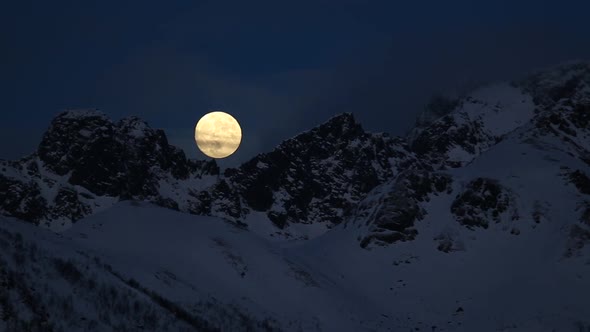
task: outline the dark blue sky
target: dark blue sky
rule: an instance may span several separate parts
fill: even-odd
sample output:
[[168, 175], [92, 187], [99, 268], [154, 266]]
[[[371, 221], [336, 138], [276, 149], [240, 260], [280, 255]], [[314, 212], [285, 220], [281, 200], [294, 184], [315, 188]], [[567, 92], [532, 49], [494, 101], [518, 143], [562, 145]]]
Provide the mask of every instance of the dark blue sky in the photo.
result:
[[243, 126], [244, 136], [243, 146], [228, 164], [243, 160], [327, 119], [334, 114], [352, 111], [366, 129], [401, 134], [407, 130], [429, 96], [436, 92], [453, 94], [485, 82], [515, 78], [529, 71], [565, 61], [590, 58], [589, 1], [418, 1], [401, 4], [397, 1], [343, 0], [295, 1], [15, 1], [0, 6], [0, 74], [0, 98], [2, 110], [0, 158], [11, 159], [32, 152], [52, 117], [64, 108], [98, 108], [116, 119], [129, 115], [139, 115], [155, 127], [166, 129], [171, 142], [184, 148], [188, 155], [201, 158], [192, 139], [193, 126], [200, 116], [212, 109], [222, 109], [236, 116]]

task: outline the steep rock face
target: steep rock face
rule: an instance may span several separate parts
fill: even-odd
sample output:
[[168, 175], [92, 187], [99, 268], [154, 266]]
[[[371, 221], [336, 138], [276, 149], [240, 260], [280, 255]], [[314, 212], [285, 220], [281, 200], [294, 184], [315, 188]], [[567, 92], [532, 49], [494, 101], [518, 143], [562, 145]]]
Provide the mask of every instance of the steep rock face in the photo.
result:
[[235, 222], [241, 225], [243, 217], [249, 213], [249, 209], [243, 206], [242, 199], [236, 190], [228, 184], [227, 179], [220, 179], [211, 186], [203, 190], [189, 190], [188, 192], [191, 199], [188, 200], [188, 206], [187, 211], [193, 214], [211, 216], [218, 216]]
[[74, 185], [81, 185], [97, 195], [136, 197], [147, 197], [156, 195], [158, 191], [157, 184], [158, 172], [169, 172], [173, 177], [181, 179], [188, 177], [191, 166], [183, 152], [168, 144], [164, 131], [151, 129], [145, 122], [136, 117], [128, 117], [115, 124], [103, 114], [97, 111], [69, 111], [59, 114], [52, 122], [39, 145], [38, 154], [40, 159], [48, 169], [59, 175], [64, 175], [71, 171], [69, 182]]
[[351, 208], [357, 202], [373, 188], [396, 175], [403, 169], [414, 163], [415, 159], [402, 139], [390, 137], [384, 134], [367, 134], [355, 120], [352, 114], [346, 113], [335, 117], [316, 128], [285, 141], [270, 153], [261, 154], [236, 169], [228, 169], [225, 174], [243, 199], [246, 205], [255, 211], [263, 211], [277, 227], [283, 228], [292, 223], [304, 223], [325, 222], [331, 225], [340, 223]]
[[63, 227], [121, 199], [145, 199], [167, 207], [178, 209], [178, 203], [165, 199], [160, 193], [160, 183], [216, 175], [220, 171], [214, 161], [188, 161], [183, 152], [169, 144], [163, 131], [151, 128], [143, 121], [136, 117], [125, 118], [116, 123], [97, 110], [72, 110], [57, 114], [44, 135], [36, 153], [17, 161], [1, 161], [0, 194], [7, 197], [0, 205], [3, 214], [38, 223], [42, 221], [49, 225], [57, 223]]
[[484, 178], [478, 178], [469, 182], [464, 190], [456, 196], [456, 198], [451, 205], [451, 212], [455, 217], [459, 223], [468, 227], [479, 227], [488, 228], [491, 221], [496, 222], [500, 222], [502, 213], [506, 212], [510, 205], [511, 200], [510, 193], [501, 185], [496, 180]]
[[436, 173], [423, 170], [411, 170], [403, 173], [388, 183], [376, 189], [365, 199], [360, 203], [354, 212], [353, 217], [347, 221], [346, 227], [361, 229], [358, 239], [361, 247], [365, 248], [371, 245], [378, 245], [382, 246], [401, 241], [413, 240], [418, 233], [414, 226], [416, 222], [423, 219], [427, 212], [422, 203], [430, 201], [431, 196], [435, 196], [441, 193], [450, 192], [452, 181], [451, 177], [442, 173]]
[[79, 110], [77, 111], [67, 111], [60, 114], [54, 119], [45, 133], [38, 148], [38, 156], [48, 169], [59, 175], [64, 175], [71, 171], [76, 173], [82, 167], [92, 163], [87, 158], [94, 158], [93, 162], [96, 163], [97, 168], [103, 168], [110, 169], [115, 162], [120, 156], [120, 152], [112, 149], [115, 144], [115, 126], [103, 113], [93, 110]]
[[18, 181], [0, 174], [0, 207], [3, 213], [9, 215], [25, 220], [37, 223], [41, 220], [47, 208], [47, 201], [42, 197], [40, 189], [37, 183], [33, 181]]

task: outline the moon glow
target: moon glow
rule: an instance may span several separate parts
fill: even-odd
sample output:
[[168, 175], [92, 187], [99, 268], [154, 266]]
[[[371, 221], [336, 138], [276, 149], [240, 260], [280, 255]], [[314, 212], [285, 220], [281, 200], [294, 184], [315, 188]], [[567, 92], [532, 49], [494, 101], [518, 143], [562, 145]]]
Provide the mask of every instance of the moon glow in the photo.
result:
[[214, 158], [224, 158], [229, 156], [237, 150], [241, 142], [242, 134], [241, 128], [237, 120], [229, 114], [221, 111], [216, 111], [205, 114], [197, 123], [195, 127], [195, 140], [198, 147], [205, 155]]

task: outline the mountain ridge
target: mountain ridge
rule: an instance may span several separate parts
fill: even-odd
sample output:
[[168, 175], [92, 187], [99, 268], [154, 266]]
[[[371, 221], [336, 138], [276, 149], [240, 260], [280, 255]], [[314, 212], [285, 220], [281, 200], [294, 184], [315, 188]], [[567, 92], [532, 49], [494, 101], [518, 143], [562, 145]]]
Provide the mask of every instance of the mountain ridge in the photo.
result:
[[[451, 108], [407, 138], [365, 132], [352, 113], [344, 113], [334, 116], [318, 126], [284, 141], [271, 151], [259, 154], [235, 168], [228, 168], [222, 173], [214, 160], [206, 161], [189, 160], [180, 149], [169, 145], [164, 131], [150, 128], [146, 122], [133, 115], [114, 122], [98, 110], [72, 110], [58, 114], [44, 135], [36, 152], [18, 161], [2, 161], [1, 189], [6, 198], [2, 207], [3, 214], [50, 226], [61, 223], [56, 229], [65, 229], [73, 222], [121, 200], [130, 199], [148, 200], [162, 206], [198, 215], [218, 216], [243, 225], [264, 222], [268, 227], [257, 227], [267, 235], [282, 238], [305, 239], [328, 230], [346, 220], [371, 190], [388, 182], [397, 181], [396, 190], [406, 194], [413, 219], [420, 219], [419, 202], [428, 199], [429, 194], [448, 190], [440, 183], [453, 180], [438, 171], [464, 167], [514, 132], [530, 124], [533, 132], [548, 131], [573, 143], [569, 146], [588, 159], [590, 155], [582, 146], [589, 144], [588, 135], [575, 133], [568, 126], [583, 129], [588, 122], [588, 63], [578, 63], [561, 66], [535, 74], [517, 82], [493, 85], [477, 90], [454, 103], [449, 104]], [[390, 236], [411, 239], [411, 235], [400, 236], [414, 223], [407, 221], [405, 226], [391, 224], [385, 228], [377, 227], [371, 236], [384, 238], [387, 228], [397, 229]], [[315, 230], [305, 231], [306, 225], [314, 225]], [[558, 101], [565, 98], [569, 104], [564, 106]]]

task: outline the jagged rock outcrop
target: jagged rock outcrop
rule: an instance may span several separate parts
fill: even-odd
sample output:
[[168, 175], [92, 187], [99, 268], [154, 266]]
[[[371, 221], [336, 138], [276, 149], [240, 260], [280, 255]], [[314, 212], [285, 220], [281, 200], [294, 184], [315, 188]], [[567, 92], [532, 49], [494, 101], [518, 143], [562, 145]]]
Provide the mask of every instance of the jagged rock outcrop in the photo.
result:
[[502, 214], [507, 211], [510, 205], [511, 201], [510, 193], [496, 180], [484, 178], [478, 178], [466, 184], [468, 185], [458, 194], [452, 203], [450, 208], [452, 213], [460, 224], [470, 227], [480, 227], [487, 228], [491, 222], [500, 222]]
[[414, 239], [418, 232], [414, 226], [416, 222], [423, 219], [427, 212], [420, 204], [429, 201], [431, 196], [450, 192], [452, 181], [451, 177], [442, 173], [436, 173], [424, 170], [411, 170], [403, 173], [390, 182], [378, 188], [359, 204], [352, 218], [347, 221], [346, 227], [359, 228], [361, 232], [358, 238], [361, 247], [365, 248], [372, 244], [384, 246], [399, 241], [405, 241]]
[[186, 179], [194, 167], [181, 150], [168, 144], [164, 131], [150, 128], [145, 122], [136, 117], [124, 118], [116, 124], [99, 111], [83, 111], [70, 111], [59, 114], [53, 121], [43, 137], [38, 149], [38, 157], [48, 169], [62, 176], [70, 172], [69, 183], [82, 186], [97, 195], [136, 197], [150, 197], [158, 194], [158, 182], [161, 173], [169, 173], [173, 178]]
[[371, 190], [378, 185], [395, 176], [401, 171], [414, 163], [415, 159], [402, 139], [389, 137], [385, 134], [366, 133], [350, 113], [344, 113], [309, 131], [285, 141], [272, 151], [258, 155], [238, 168], [226, 170], [225, 175], [233, 184], [244, 201], [252, 210], [265, 212], [270, 220], [279, 228], [283, 228], [290, 223], [305, 223], [324, 222], [331, 225], [340, 223], [352, 207]]
[[36, 223], [40, 221], [44, 214], [47, 208], [47, 203], [44, 197], [42, 197], [39, 185], [33, 181], [19, 181], [0, 174], [0, 199], [2, 210], [5, 214]]
[[120, 199], [145, 199], [174, 209], [175, 205], [160, 195], [160, 183], [175, 180], [186, 180], [219, 173], [219, 169], [215, 162], [193, 161], [187, 159], [181, 150], [168, 144], [167, 138], [162, 130], [152, 129], [143, 121], [136, 117], [125, 118], [116, 123], [97, 110], [71, 110], [60, 113], [56, 116], [45, 133], [36, 152], [18, 161], [2, 161], [1, 183], [0, 194], [6, 196], [0, 206], [2, 213], [36, 223], [43, 221], [49, 225], [55, 221], [65, 225], [80, 219], [87, 215]]

